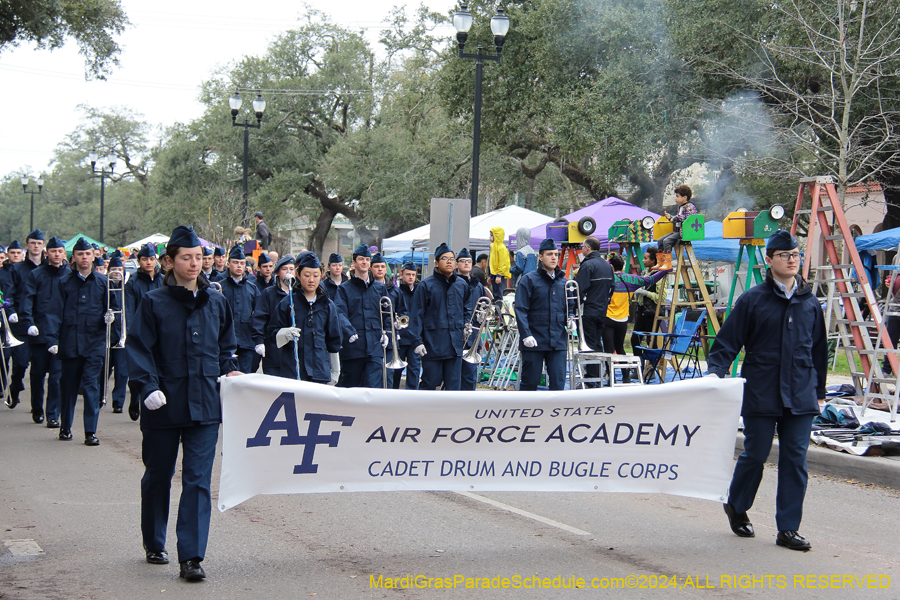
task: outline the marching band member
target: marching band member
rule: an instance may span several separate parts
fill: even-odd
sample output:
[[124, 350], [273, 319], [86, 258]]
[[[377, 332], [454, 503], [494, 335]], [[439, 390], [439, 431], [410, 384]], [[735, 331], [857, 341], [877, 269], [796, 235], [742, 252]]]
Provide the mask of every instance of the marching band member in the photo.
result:
[[[126, 282], [125, 289], [125, 320], [129, 336], [126, 340], [126, 349], [132, 343], [131, 334], [141, 300], [149, 292], [162, 286], [163, 274], [157, 271], [157, 250], [154, 244], [146, 244], [139, 250], [137, 257], [139, 268], [135, 275]], [[128, 412], [130, 417], [133, 421], [138, 420], [140, 413], [140, 385], [132, 379], [129, 379], [130, 401]], [[210, 248], [209, 255], [210, 266], [212, 263], [212, 252]]]
[[[407, 362], [406, 373], [406, 389], [418, 389], [419, 379], [421, 371], [421, 357], [412, 350], [416, 347], [412, 344], [413, 340], [407, 328], [397, 331], [398, 342], [398, 357]], [[417, 274], [415, 264], [407, 261], [401, 268], [401, 282], [396, 288], [399, 292], [399, 302], [395, 309], [398, 316], [409, 316], [409, 311], [414, 293], [417, 286], [416, 280]], [[394, 370], [393, 389], [399, 389], [403, 370]]]
[[202, 262], [201, 271], [206, 278], [208, 282], [213, 281], [214, 271], [214, 251], [212, 247], [206, 246], [202, 248]]
[[433, 275], [426, 278], [421, 282], [414, 293], [410, 310], [410, 321], [409, 332], [413, 340], [414, 352], [421, 357], [422, 371], [419, 389], [428, 390], [442, 389], [459, 391], [463, 345], [463, 328], [468, 319], [467, 303], [469, 288], [465, 281], [454, 274], [455, 256], [446, 243], [441, 243], [435, 251], [436, 267]]
[[213, 277], [215, 277], [209, 281], [216, 281], [227, 277], [226, 256], [224, 248], [216, 246], [214, 250], [214, 262], [213, 269], [214, 273]]
[[[521, 372], [520, 391], [536, 391], [545, 364], [548, 375], [548, 386], [551, 391], [564, 390], [566, 367], [567, 326], [569, 310], [566, 300], [564, 272], [558, 268], [559, 252], [554, 241], [548, 238], [542, 241], [539, 248], [538, 269], [522, 277], [516, 290], [515, 301], [515, 314], [520, 337], [521, 361]], [[568, 327], [575, 326], [573, 321]]]
[[334, 303], [350, 323], [345, 322], [340, 354], [341, 363], [339, 387], [365, 387], [374, 388], [381, 387], [383, 351], [388, 342], [387, 334], [382, 334], [383, 322], [380, 301], [381, 297], [388, 295], [384, 285], [375, 281], [370, 271], [371, 252], [367, 246], [360, 244], [353, 252], [352, 273], [348, 280], [337, 288]]
[[182, 488], [176, 524], [177, 548], [181, 577], [192, 582], [206, 578], [201, 562], [205, 559], [211, 511], [211, 477], [221, 415], [217, 377], [239, 375], [233, 355], [236, 349], [232, 314], [223, 295], [212, 291], [205, 277], [200, 276], [202, 250], [199, 239], [190, 226], [179, 226], [174, 230], [167, 246], [166, 259], [170, 268], [161, 287], [151, 291], [141, 300], [128, 346], [129, 374], [140, 387], [145, 409], [141, 410], [142, 454], [145, 471], [141, 481], [141, 531], [148, 564], [169, 564], [165, 547], [171, 486], [180, 444], [182, 448]]
[[83, 420], [86, 445], [96, 446], [100, 443], [96, 435], [100, 404], [100, 372], [103, 366], [106, 343], [106, 323], [113, 323], [112, 339], [117, 339], [119, 334], [114, 323], [114, 316], [107, 313], [108, 309], [118, 310], [118, 299], [114, 294], [107, 303], [107, 277], [92, 269], [94, 253], [89, 243], [82, 236], [73, 247], [75, 270], [71, 270], [61, 279], [59, 300], [54, 304], [56, 325], [48, 331], [48, 345], [57, 346], [62, 360], [61, 385], [61, 425], [59, 439], [65, 441], [72, 440], [71, 429], [74, 417], [77, 394], [82, 388], [84, 400]]
[[[398, 312], [401, 300], [399, 289], [387, 277], [388, 267], [386, 262], [381, 253], [377, 253], [373, 255], [371, 262], [371, 270], [376, 281], [385, 285], [388, 297], [391, 301], [395, 319], [399, 313]], [[389, 369], [387, 375], [387, 381], [392, 385], [396, 372], [402, 372], [402, 369]], [[392, 341], [388, 333], [388, 346], [384, 352], [392, 351], [391, 347]], [[386, 332], [390, 332], [390, 324], [387, 324], [385, 328]]]
[[[13, 312], [13, 295], [11, 276], [11, 269], [14, 264], [21, 261], [24, 257], [24, 252], [18, 241], [14, 241], [5, 251], [5, 258], [4, 262], [0, 263], [0, 294], [2, 294], [2, 303], [8, 315]], [[4, 348], [0, 350], [0, 360], [2, 360], [4, 369], [3, 374], [4, 376], [0, 382], [1, 395], [5, 398], [8, 382], [7, 377], [9, 373], [9, 363], [13, 349]], [[16, 406], [10, 402], [10, 408]]]
[[343, 273], [343, 259], [341, 255], [337, 253], [332, 253], [329, 258], [327, 275], [323, 280], [322, 284], [326, 292], [331, 300], [335, 300], [335, 296], [337, 292], [338, 286], [349, 280], [348, 276]]
[[[113, 348], [118, 342], [118, 338], [112, 338], [110, 342], [108, 374], [113, 376], [113, 383], [112, 397], [113, 413], [123, 413], [126, 392], [127, 376], [127, 358], [124, 348]], [[121, 297], [124, 302], [124, 289], [126, 277], [124, 266], [118, 254], [113, 254], [108, 264], [107, 271], [107, 276], [111, 289], [122, 289]], [[100, 391], [103, 395], [109, 381], [102, 378], [108, 373], [105, 364], [101, 370], [101, 377]], [[105, 405], [106, 400], [105, 395], [101, 399], [101, 406]], [[126, 327], [128, 325], [126, 316]]]
[[254, 307], [252, 319], [254, 349], [256, 354], [262, 358], [262, 368], [265, 375], [281, 376], [280, 360], [281, 354], [274, 342], [267, 339], [266, 334], [269, 328], [276, 309], [282, 299], [286, 299], [289, 288], [285, 278], [294, 274], [295, 260], [291, 255], [286, 255], [275, 264], [275, 272], [273, 277], [277, 283], [265, 288], [258, 297]]
[[251, 322], [253, 310], [259, 293], [258, 288], [248, 281], [245, 256], [241, 246], [234, 246], [230, 252], [227, 265], [227, 276], [218, 280], [222, 287], [222, 291], [232, 310], [237, 349], [238, 370], [244, 373], [252, 373], [253, 356], [256, 355]]
[[[466, 307], [470, 317], [479, 298], [487, 296], [484, 287], [477, 278], [472, 275], [473, 265], [473, 257], [467, 249], [463, 248], [457, 256], [457, 275], [467, 283], [470, 290]], [[474, 391], [476, 387], [476, 381], [479, 365], [470, 363], [464, 360], [461, 363], [461, 391]], [[478, 325], [474, 324], [474, 329], [464, 344], [464, 350], [468, 349], [477, 342]]]
[[[341, 370], [339, 355], [342, 336], [341, 316], [335, 303], [330, 300], [324, 290], [319, 284], [321, 279], [321, 263], [313, 252], [304, 251], [297, 256], [295, 268], [297, 276], [292, 292], [294, 315], [292, 325], [291, 302], [286, 296], [282, 298], [273, 314], [266, 338], [278, 347], [281, 377], [297, 379], [299, 373], [300, 380], [333, 385], [339, 381]], [[295, 357], [294, 343], [297, 347]]]
[[64, 244], [59, 238], [54, 236], [47, 242], [47, 262], [30, 272], [25, 282], [25, 298], [19, 315], [20, 321], [27, 329], [27, 338], [31, 360], [30, 375], [32, 416], [35, 423], [42, 423], [45, 417], [44, 402], [44, 384], [45, 376], [49, 376], [47, 385], [46, 416], [48, 428], [58, 428], [60, 413], [60, 386], [61, 364], [57, 356], [58, 347], [49, 345], [47, 333], [59, 325], [53, 322], [57, 311], [53, 311], [53, 303], [57, 301], [60, 293], [59, 287], [62, 279], [69, 271]]
[[266, 253], [260, 253], [258, 260], [258, 274], [253, 282], [261, 292], [268, 287], [272, 286], [276, 283], [273, 275], [275, 268], [276, 262], [271, 259]]
[[[36, 229], [28, 234], [26, 241], [25, 256], [21, 262], [13, 264], [10, 274], [11, 293], [9, 297], [4, 298], [12, 303], [7, 311], [11, 332], [18, 340], [25, 341], [27, 334], [27, 327], [23, 327], [19, 322], [17, 311], [24, 303], [26, 290], [25, 281], [30, 273], [45, 262], [43, 256], [45, 237], [41, 229]], [[10, 384], [10, 408], [14, 408], [19, 402], [19, 393], [24, 390], [24, 375], [30, 360], [30, 344], [24, 343], [15, 347], [11, 351], [13, 365]], [[14, 254], [10, 253], [11, 261]]]

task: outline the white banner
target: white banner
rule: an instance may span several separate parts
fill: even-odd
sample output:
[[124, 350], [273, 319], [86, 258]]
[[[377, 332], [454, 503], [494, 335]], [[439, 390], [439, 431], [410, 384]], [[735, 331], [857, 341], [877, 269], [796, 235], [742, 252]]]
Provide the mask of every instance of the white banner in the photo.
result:
[[248, 375], [222, 379], [224, 435], [222, 467], [218, 506], [222, 512], [258, 494], [411, 490], [471, 491], [559, 491], [663, 493], [724, 501], [731, 476], [743, 385], [743, 379], [704, 378], [662, 385], [553, 392], [469, 392], [345, 389], [262, 375]]

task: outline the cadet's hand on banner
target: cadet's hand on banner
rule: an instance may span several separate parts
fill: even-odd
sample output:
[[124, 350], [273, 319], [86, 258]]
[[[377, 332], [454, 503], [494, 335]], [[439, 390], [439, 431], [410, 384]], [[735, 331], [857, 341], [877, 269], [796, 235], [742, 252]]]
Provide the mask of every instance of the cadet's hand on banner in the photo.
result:
[[354, 334], [348, 339], [348, 343], [354, 343], [359, 338], [358, 334]]
[[340, 366], [340, 361], [338, 353], [329, 353], [331, 368], [331, 380], [330, 385], [336, 385], [339, 380], [341, 371]]
[[389, 340], [387, 334], [383, 334], [381, 338], [381, 344], [383, 348], [386, 348], [389, 342]]
[[537, 346], [537, 344], [536, 340], [533, 336], [529, 336], [525, 338], [524, 337], [523, 342], [524, 346], [529, 348], [533, 348]]
[[53, 345], [48, 348], [48, 352], [53, 355], [56, 355], [58, 351], [58, 347], [57, 345]]
[[414, 353], [420, 356], [425, 356], [427, 353], [424, 344], [420, 344], [414, 349]]
[[264, 358], [265, 356], [265, 346], [262, 344], [260, 344], [255, 346], [254, 350], [259, 356]]
[[35, 326], [30, 326], [27, 331], [27, 335], [34, 337], [39, 335], [39, 329]]
[[115, 319], [115, 316], [112, 310], [109, 310], [105, 313], [104, 318], [104, 322], [108, 325], [114, 323]]
[[279, 349], [288, 343], [301, 337], [302, 333], [301, 329], [294, 327], [280, 328], [276, 334], [276, 344]]
[[14, 324], [18, 323], [18, 317], [16, 313], [13, 313], [8, 316], [8, 322]]
[[158, 390], [153, 392], [144, 400], [144, 404], [148, 410], [156, 410], [160, 408], [166, 404], [166, 396], [160, 391]]

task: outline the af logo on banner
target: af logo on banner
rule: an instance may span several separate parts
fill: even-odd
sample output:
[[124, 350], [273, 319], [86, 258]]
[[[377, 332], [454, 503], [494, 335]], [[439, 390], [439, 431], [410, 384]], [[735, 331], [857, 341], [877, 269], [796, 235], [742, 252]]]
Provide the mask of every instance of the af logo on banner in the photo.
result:
[[744, 380], [707, 378], [662, 385], [555, 392], [448, 392], [338, 388], [262, 375], [247, 375], [222, 379], [223, 429], [223, 459], [218, 506], [222, 512], [256, 495], [269, 494], [411, 490], [474, 491], [567, 491], [664, 493], [724, 501], [730, 478]]

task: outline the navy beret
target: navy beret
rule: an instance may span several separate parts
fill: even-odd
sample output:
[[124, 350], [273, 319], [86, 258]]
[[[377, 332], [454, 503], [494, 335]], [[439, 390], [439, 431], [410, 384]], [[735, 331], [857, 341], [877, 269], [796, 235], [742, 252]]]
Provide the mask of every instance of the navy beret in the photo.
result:
[[[369, 247], [364, 244], [361, 244], [354, 250], [353, 255], [354, 259], [359, 256], [371, 258], [371, 253]], [[300, 257], [298, 255], [298, 262]]]
[[228, 256], [229, 259], [235, 259], [242, 260], [247, 259], [243, 249], [240, 245], [235, 245], [231, 250]]
[[145, 244], [138, 253], [138, 257], [157, 257], [157, 250], [154, 244]]
[[102, 254], [100, 258], [104, 261], [104, 263], [110, 259], [109, 255], [105, 254]]
[[381, 253], [377, 253], [372, 257], [371, 264], [375, 264], [380, 263], [385, 264], [385, 260]]
[[172, 246], [188, 248], [198, 247], [201, 245], [198, 237], [194, 231], [192, 226], [186, 226], [182, 225], [175, 228], [168, 242], [168, 246]]
[[472, 255], [471, 254], [468, 250], [467, 248], [463, 248], [459, 253], [456, 258], [458, 259], [456, 260], [463, 259], [472, 259]]
[[329, 257], [329, 263], [343, 263], [343, 259], [341, 255], [338, 253], [331, 253]]
[[203, 246], [202, 249], [202, 255], [205, 256], [209, 256], [213, 255], [214, 251], [212, 247], [208, 246]]
[[41, 240], [41, 241], [45, 240], [44, 233], [39, 229], [35, 229], [27, 235], [26, 240], [30, 239], [35, 240]]
[[547, 239], [542, 240], [539, 247], [539, 252], [547, 251], [552, 250], [556, 250], [558, 249], [556, 245], [554, 240], [550, 238], [545, 238]]
[[46, 246], [47, 249], [61, 248], [65, 247], [64, 241], [54, 235], [47, 243]]
[[93, 251], [92, 245], [88, 242], [86, 238], [82, 236], [83, 237], [79, 237], [72, 249], [74, 253], [74, 251]]
[[96, 257], [93, 262], [93, 264], [95, 268], [104, 267], [105, 265], [105, 261], [100, 257]]
[[435, 259], [439, 259], [443, 254], [449, 253], [453, 254], [453, 252], [447, 244], [448, 243], [441, 243], [436, 249], [434, 255]]
[[226, 254], [224, 248], [220, 247], [221, 246], [216, 246], [214, 252], [214, 256], [225, 256]]
[[100, 249], [99, 245], [95, 243], [91, 243], [91, 248], [95, 250], [99, 250]]
[[321, 268], [321, 264], [316, 254], [310, 251], [304, 251], [299, 254], [296, 260], [295, 265], [297, 271], [304, 268]]
[[285, 265], [290, 264], [295, 264], [295, 258], [289, 254], [282, 257], [275, 265], [275, 270], [276, 272]]
[[791, 250], [799, 247], [799, 242], [789, 231], [778, 229], [769, 238], [766, 246], [767, 250], [773, 250], [777, 251], [786, 250]]
[[114, 251], [111, 255], [111, 257], [117, 257], [122, 258], [124, 255], [121, 250], [117, 248]]
[[412, 262], [407, 262], [402, 265], [402, 270], [407, 270], [416, 271], [416, 267], [414, 263]]
[[261, 266], [268, 263], [272, 262], [272, 260], [266, 252], [261, 252], [258, 257], [257, 262], [258, 266]]
[[121, 257], [114, 255], [109, 259], [108, 268], [123, 267], [123, 263], [122, 262]]
[[7, 248], [7, 251], [15, 249], [20, 250], [24, 250], [24, 249], [18, 240], [14, 240]]

